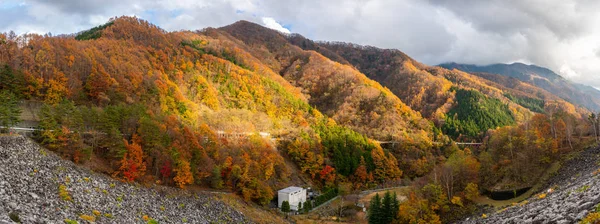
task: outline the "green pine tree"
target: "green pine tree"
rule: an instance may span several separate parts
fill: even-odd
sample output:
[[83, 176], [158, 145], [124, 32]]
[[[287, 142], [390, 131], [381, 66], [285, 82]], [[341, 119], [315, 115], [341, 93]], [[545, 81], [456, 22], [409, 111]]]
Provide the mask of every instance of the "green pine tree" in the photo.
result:
[[55, 115], [54, 109], [50, 105], [44, 104], [39, 111], [38, 115], [40, 119], [39, 128], [42, 129], [40, 136], [43, 144], [50, 145], [54, 144], [57, 140], [56, 138], [56, 134], [55, 130], [59, 129], [59, 125]]
[[22, 92], [25, 90], [25, 86], [26, 82], [23, 75], [21, 71], [13, 70], [9, 65], [5, 64], [0, 67], [0, 90], [6, 90], [13, 93], [18, 96], [16, 97], [22, 96]]
[[382, 223], [381, 214], [382, 207], [381, 200], [379, 194], [377, 194], [371, 199], [368, 214], [368, 218], [369, 224], [378, 224]]
[[4, 91], [0, 91], [0, 126], [7, 127], [12, 127], [16, 125], [16, 124], [20, 122], [20, 118], [21, 110], [18, 104], [19, 103], [17, 97], [12, 93], [8, 91], [2, 90]]
[[283, 201], [281, 206], [281, 210], [282, 212], [289, 213], [290, 211], [290, 205], [288, 201]]
[[[222, 189], [224, 184], [221, 176], [221, 170], [219, 166], [215, 166], [213, 169], [212, 174], [211, 186], [215, 189]], [[288, 206], [289, 208], [289, 203]]]
[[304, 202], [304, 211], [307, 213], [311, 211], [312, 209], [312, 205], [311, 201], [308, 200]]
[[389, 191], [385, 193], [381, 204], [381, 222], [379, 223], [385, 224], [390, 224], [393, 218], [392, 216], [393, 202], [391, 195]]
[[391, 214], [392, 220], [396, 219], [398, 214], [399, 206], [400, 203], [398, 199], [397, 200], [397, 196], [396, 192], [393, 192], [392, 197], [392, 207]]

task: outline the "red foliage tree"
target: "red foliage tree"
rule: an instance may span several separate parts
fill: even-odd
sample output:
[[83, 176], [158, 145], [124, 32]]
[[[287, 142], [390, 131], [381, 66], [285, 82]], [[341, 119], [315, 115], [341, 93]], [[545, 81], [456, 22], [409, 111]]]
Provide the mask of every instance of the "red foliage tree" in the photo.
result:
[[130, 143], [126, 140], [124, 140], [125, 148], [126, 148], [126, 152], [121, 161], [121, 166], [119, 170], [125, 180], [129, 181], [133, 181], [144, 175], [146, 168], [143, 157], [143, 152], [141, 147], [139, 143], [139, 137], [135, 134], [134, 134], [132, 143]]
[[321, 179], [324, 183], [325, 185], [329, 186], [333, 185], [335, 180], [336, 176], [335, 168], [332, 167], [328, 165], [326, 165], [319, 173]]

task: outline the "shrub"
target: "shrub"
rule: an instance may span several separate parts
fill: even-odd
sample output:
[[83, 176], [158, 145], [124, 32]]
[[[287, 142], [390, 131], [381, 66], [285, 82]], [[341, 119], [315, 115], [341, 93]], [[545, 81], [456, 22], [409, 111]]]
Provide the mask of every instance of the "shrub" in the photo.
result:
[[69, 219], [65, 219], [64, 222], [67, 224], [78, 224], [78, 222], [74, 220]]
[[67, 190], [65, 185], [61, 184], [60, 186], [59, 184], [59, 194], [60, 198], [66, 201], [72, 201], [72, 199], [68, 191]]
[[479, 188], [477, 184], [471, 182], [469, 183], [468, 183], [465, 189], [465, 198], [468, 200], [472, 201], [478, 197], [479, 195]]
[[451, 202], [452, 204], [457, 205], [461, 207], [463, 206], [463, 204], [461, 198], [457, 196], [453, 196], [455, 197], [452, 197]]
[[320, 195], [316, 198], [313, 206], [316, 207], [324, 203], [337, 196], [338, 192], [337, 188], [333, 188], [328, 190], [324, 193], [325, 194]]
[[584, 192], [588, 190], [590, 186], [589, 185], [585, 185], [577, 189], [577, 192], [580, 193]]
[[584, 224], [591, 224], [600, 223], [600, 213], [596, 212], [591, 212], [593, 213], [590, 213], [579, 223]]
[[281, 207], [281, 211], [286, 213], [290, 212], [290, 205], [288, 201], [283, 201]]
[[82, 214], [84, 215], [80, 215], [80, 218], [87, 221], [91, 222], [95, 222], [96, 221], [96, 217], [94, 216], [88, 215]]
[[17, 223], [21, 223], [21, 221], [17, 213], [13, 212], [11, 212], [10, 214], [9, 212], [9, 217], [12, 221]]
[[544, 193], [541, 194], [537, 197], [540, 199], [546, 198], [544, 197], [548, 196]]

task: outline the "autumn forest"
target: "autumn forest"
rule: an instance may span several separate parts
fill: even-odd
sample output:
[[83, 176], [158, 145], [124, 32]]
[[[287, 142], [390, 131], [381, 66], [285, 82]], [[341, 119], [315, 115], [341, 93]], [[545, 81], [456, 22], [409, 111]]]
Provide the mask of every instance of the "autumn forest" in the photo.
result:
[[293, 185], [308, 186], [333, 195], [401, 185], [412, 186], [406, 201], [396, 205], [385, 223], [447, 223], [475, 212], [479, 195], [491, 191], [519, 189], [535, 185], [546, 171], [566, 155], [597, 143], [600, 130], [600, 117], [576, 102], [571, 102], [533, 84], [488, 73], [471, 73], [419, 63], [400, 51], [338, 42], [316, 42], [297, 34], [283, 34], [244, 20], [224, 27], [190, 31], [168, 32], [144, 20], [133, 17], [119, 17], [97, 27], [72, 35], [0, 34], [0, 127], [19, 126], [22, 102], [35, 105], [35, 120], [38, 126], [32, 138], [67, 159], [123, 181], [165, 185], [186, 189], [207, 189], [234, 193], [246, 201], [266, 208], [276, 196], [277, 190]]

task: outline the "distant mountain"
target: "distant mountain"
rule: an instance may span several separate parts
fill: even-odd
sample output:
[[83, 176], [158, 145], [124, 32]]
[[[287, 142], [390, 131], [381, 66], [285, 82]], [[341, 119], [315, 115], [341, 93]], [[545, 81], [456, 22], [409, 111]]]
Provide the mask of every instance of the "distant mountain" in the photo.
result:
[[[32, 119], [39, 124], [38, 140], [62, 157], [125, 181], [185, 187], [190, 185], [234, 192], [246, 201], [252, 201], [266, 208], [278, 190], [292, 185], [324, 190], [314, 203], [326, 202], [340, 190], [353, 192], [378, 186], [398, 185], [401, 178], [410, 178], [425, 189], [400, 206], [397, 217], [409, 217], [413, 211], [432, 210], [423, 212], [434, 220], [450, 223], [471, 210], [475, 195], [483, 189], [511, 190], [518, 186], [532, 186], [545, 171], [563, 156], [594, 141], [593, 125], [586, 125], [588, 111], [565, 100], [600, 109], [599, 91], [587, 86], [571, 83], [548, 69], [523, 64], [483, 66], [448, 64], [444, 67], [424, 65], [399, 50], [336, 42], [315, 42], [297, 34], [288, 35], [247, 21], [240, 21], [224, 27], [190, 31], [168, 32], [146, 21], [133, 17], [112, 18], [105, 24], [76, 34], [59, 36], [29, 34], [17, 37], [0, 33], [0, 97], [15, 102], [22, 100], [39, 104]], [[58, 195], [63, 201], [78, 200], [70, 176], [59, 181]], [[458, 142], [482, 143], [477, 148], [453, 143]], [[0, 110], [13, 109], [0, 103]]]
[[[512, 77], [531, 84], [541, 88], [572, 103], [580, 105], [594, 111], [600, 111], [600, 91], [592, 87], [581, 84], [574, 83], [562, 77], [549, 69], [533, 65], [528, 65], [520, 63], [506, 64], [495, 64], [483, 66], [465, 64], [451, 63], [445, 63], [438, 66], [448, 69], [456, 69], [478, 75], [477, 73], [486, 73], [497, 74], [505, 76]], [[485, 78], [490, 76], [478, 74]]]
[[[456, 106], [457, 100], [451, 88], [452, 87], [476, 90], [484, 94], [489, 98], [500, 100], [508, 105], [517, 122], [525, 120], [532, 115], [532, 112], [543, 112], [545, 107], [553, 105], [575, 114], [579, 114], [586, 111], [567, 102], [545, 90], [514, 78], [489, 74], [494, 77], [482, 77], [476, 74], [472, 74], [457, 70], [450, 70], [435, 66], [428, 66], [417, 61], [397, 49], [383, 49], [375, 47], [339, 42], [315, 42], [295, 33], [287, 37], [290, 42], [306, 50], [316, 51], [342, 64], [350, 64], [370, 78], [380, 83], [389, 89], [413, 109], [420, 112], [423, 116], [435, 122], [442, 120], [446, 117], [446, 113]], [[552, 72], [546, 69], [537, 67], [531, 69], [542, 74], [547, 74], [549, 78]], [[562, 79], [557, 74], [551, 79]]]

